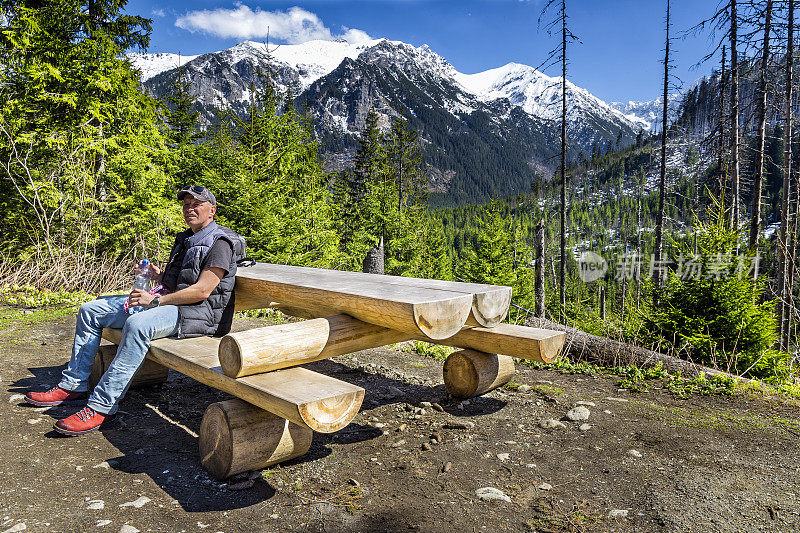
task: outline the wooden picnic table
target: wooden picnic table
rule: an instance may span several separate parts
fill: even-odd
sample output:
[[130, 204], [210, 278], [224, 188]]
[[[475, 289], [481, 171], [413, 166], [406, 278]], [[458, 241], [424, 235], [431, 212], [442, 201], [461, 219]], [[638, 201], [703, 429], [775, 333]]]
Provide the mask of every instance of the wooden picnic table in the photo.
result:
[[[310, 445], [312, 432], [335, 432], [348, 424], [359, 410], [365, 394], [364, 389], [298, 366], [308, 362], [407, 340], [420, 340], [464, 348], [451, 354], [443, 366], [443, 378], [449, 392], [461, 398], [482, 394], [508, 382], [514, 374], [513, 357], [548, 362], [554, 359], [563, 346], [565, 333], [504, 323], [511, 300], [511, 287], [411, 278], [260, 263], [237, 270], [235, 296], [237, 310], [276, 307], [292, 315], [312, 318], [304, 321], [257, 328], [216, 338], [160, 339], [152, 342], [146, 358], [239, 398], [210, 405], [201, 425], [200, 440], [201, 462], [212, 474], [221, 479], [245, 470], [258, 469], [305, 454]], [[121, 330], [105, 329], [103, 338], [117, 345], [121, 339]]]

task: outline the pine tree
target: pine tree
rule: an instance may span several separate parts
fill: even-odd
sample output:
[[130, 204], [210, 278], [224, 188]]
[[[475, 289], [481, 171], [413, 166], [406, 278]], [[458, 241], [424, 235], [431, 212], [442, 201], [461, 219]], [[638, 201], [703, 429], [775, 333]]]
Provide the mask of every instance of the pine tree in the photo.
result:
[[232, 127], [228, 126], [227, 116], [222, 116], [206, 149], [207, 171], [202, 180], [217, 191], [220, 218], [246, 237], [252, 258], [274, 263], [324, 267], [338, 266], [340, 260], [331, 204], [318, 153], [318, 146], [307, 118], [299, 115], [290, 107], [284, 107], [277, 93], [267, 82], [258, 90], [254, 89], [248, 115], [245, 119], [234, 118]]
[[386, 207], [386, 226], [387, 274], [418, 276], [422, 270], [426, 231], [427, 199], [425, 176], [422, 164], [422, 155], [419, 144], [418, 133], [409, 127], [405, 119], [393, 118], [391, 129], [383, 140], [386, 157], [386, 176], [392, 186], [388, 188], [388, 192], [392, 197]]
[[452, 280], [452, 266], [450, 258], [447, 251], [447, 240], [441, 220], [437, 218], [432, 217], [427, 219], [427, 224], [425, 233], [424, 246], [422, 251], [420, 277], [432, 279], [448, 280]]
[[364, 257], [370, 247], [377, 245], [382, 237], [385, 243], [387, 226], [391, 223], [389, 210], [392, 203], [392, 192], [394, 188], [386, 172], [386, 160], [385, 151], [378, 125], [378, 115], [374, 109], [370, 109], [360, 138], [353, 169], [339, 176], [345, 180], [338, 187], [336, 197], [345, 203], [338, 204], [337, 223], [339, 227], [341, 251], [348, 257], [348, 268], [353, 269], [360, 269]]
[[513, 227], [513, 222], [510, 215], [506, 213], [506, 207], [500, 200], [494, 199], [485, 205], [481, 213], [476, 230], [474, 246], [467, 248], [458, 267], [457, 277], [469, 282], [511, 286], [513, 290], [512, 302], [523, 307], [532, 308], [533, 287], [534, 281], [533, 272], [530, 266], [533, 262], [531, 251], [518, 228]]
[[190, 93], [191, 83], [188, 77], [184, 75], [182, 67], [178, 67], [170, 85], [170, 92], [166, 95], [165, 120], [170, 130], [170, 141], [180, 147], [192, 143], [200, 137], [198, 130], [198, 122], [199, 112], [193, 109], [195, 99]]
[[[0, 37], [0, 127], [0, 151], [4, 156], [22, 150], [29, 156], [8, 166], [0, 177], [1, 211], [13, 210], [16, 214], [1, 221], [11, 234], [10, 242], [35, 241], [33, 245], [66, 246], [79, 239], [91, 252], [129, 253], [144, 235], [149, 242], [159, 242], [174, 221], [173, 212], [165, 209], [161, 198], [165, 190], [174, 190], [171, 178], [163, 171], [169, 160], [162, 135], [156, 128], [155, 102], [139, 91], [137, 76], [120, 54], [127, 46], [146, 46], [149, 29], [148, 20], [120, 14], [126, 2], [21, 2], [0, 0], [2, 31]], [[138, 223], [124, 216], [129, 203], [141, 207], [131, 210], [148, 223]], [[33, 227], [24, 227], [24, 219], [40, 221]]]

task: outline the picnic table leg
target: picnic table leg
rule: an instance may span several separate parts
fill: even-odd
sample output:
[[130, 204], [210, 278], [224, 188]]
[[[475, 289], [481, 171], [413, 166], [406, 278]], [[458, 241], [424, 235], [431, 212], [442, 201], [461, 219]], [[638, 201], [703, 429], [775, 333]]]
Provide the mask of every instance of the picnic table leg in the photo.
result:
[[510, 381], [515, 372], [513, 357], [488, 353], [468, 349], [452, 352], [445, 361], [443, 368], [443, 375], [445, 386], [451, 395], [458, 398], [468, 398], [479, 395], [492, 390]]
[[299, 426], [276, 415], [238, 399], [233, 399], [212, 404], [207, 409], [202, 420], [199, 435], [199, 447], [202, 466], [216, 478], [222, 480], [236, 474], [250, 470], [257, 470], [304, 455], [311, 446], [313, 431]]
[[[169, 370], [168, 368], [153, 361], [146, 359], [135, 374], [131, 383], [130, 388], [135, 388], [141, 386], [160, 384], [165, 382], [168, 377]], [[108, 368], [116, 355], [118, 346], [113, 344], [104, 344], [99, 347], [89, 379], [91, 389], [94, 389], [102, 376]]]

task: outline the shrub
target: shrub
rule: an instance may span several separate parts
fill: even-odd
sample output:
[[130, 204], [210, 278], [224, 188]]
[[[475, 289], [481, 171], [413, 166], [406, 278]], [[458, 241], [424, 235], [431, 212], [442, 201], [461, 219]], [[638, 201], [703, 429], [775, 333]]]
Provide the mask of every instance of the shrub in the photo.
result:
[[[782, 379], [788, 374], [788, 353], [770, 350], [777, 338], [774, 300], [762, 301], [765, 291], [765, 277], [757, 277], [758, 256], [751, 255], [736, 255], [736, 244], [739, 238], [739, 231], [726, 227], [725, 212], [718, 203], [717, 209], [710, 211], [710, 222], [697, 222], [695, 234], [700, 252], [696, 254], [684, 247], [682, 256], [691, 260], [683, 263], [683, 272], [671, 272], [665, 284], [654, 290], [654, 303], [645, 320], [645, 326], [661, 350], [672, 351], [698, 362], [764, 379]], [[692, 269], [690, 276], [685, 265]]]

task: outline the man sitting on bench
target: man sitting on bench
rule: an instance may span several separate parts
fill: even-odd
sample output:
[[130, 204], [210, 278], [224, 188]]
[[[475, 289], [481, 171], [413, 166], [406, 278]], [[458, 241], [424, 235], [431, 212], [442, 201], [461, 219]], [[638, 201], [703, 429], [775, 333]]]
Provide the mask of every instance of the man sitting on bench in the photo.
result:
[[[170, 336], [185, 337], [224, 334], [230, 330], [236, 267], [234, 244], [224, 230], [214, 222], [216, 199], [209, 189], [197, 185], [184, 187], [176, 196], [182, 205], [184, 219], [189, 228], [177, 235], [164, 271], [150, 263], [150, 278], [161, 284], [166, 292], [161, 296], [142, 290], [133, 290], [129, 296], [106, 296], [82, 305], [78, 314], [72, 356], [59, 384], [47, 392], [28, 392], [25, 397], [28, 402], [37, 406], [86, 405], [82, 410], [55, 423], [55, 430], [66, 435], [81, 435], [97, 429], [114, 415], [134, 375], [145, 359], [151, 340]], [[115, 357], [90, 396], [88, 392], [89, 377], [100, 342], [103, 328], [122, 328], [122, 338]], [[146, 310], [133, 314], [128, 314], [127, 306], [141, 306]]]

